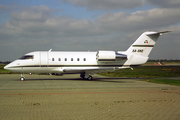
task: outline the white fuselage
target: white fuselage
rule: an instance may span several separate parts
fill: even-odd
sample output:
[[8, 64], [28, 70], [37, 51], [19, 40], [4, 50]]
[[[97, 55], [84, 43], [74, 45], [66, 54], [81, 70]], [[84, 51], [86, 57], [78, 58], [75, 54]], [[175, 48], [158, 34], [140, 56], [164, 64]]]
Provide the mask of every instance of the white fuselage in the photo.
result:
[[[97, 59], [97, 52], [57, 52], [40, 51], [36, 52], [32, 52], [25, 55], [26, 56], [32, 56], [32, 58], [22, 59], [21, 58], [14, 61], [5, 67], [5, 68], [14, 72], [27, 73], [69, 73], [67, 72], [78, 73], [85, 72], [85, 70], [96, 71], [99, 69], [106, 70], [112, 70], [124, 68], [128, 68], [131, 66], [135, 66], [143, 64], [148, 60], [148, 57], [146, 57], [138, 56], [136, 61], [136, 55], [134, 55], [131, 59], [128, 55], [126, 59], [117, 60], [111, 61], [100, 61], [100, 63]], [[99, 72], [94, 72], [97, 73]]]

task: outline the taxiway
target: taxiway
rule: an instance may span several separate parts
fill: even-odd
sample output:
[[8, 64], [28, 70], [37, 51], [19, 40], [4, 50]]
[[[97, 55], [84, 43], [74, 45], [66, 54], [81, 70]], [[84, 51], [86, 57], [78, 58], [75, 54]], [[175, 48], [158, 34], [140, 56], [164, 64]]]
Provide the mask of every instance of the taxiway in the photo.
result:
[[20, 81], [19, 79], [20, 75], [16, 74], [9, 75], [0, 75], [0, 116], [2, 120], [20, 119], [24, 120], [28, 118], [29, 119], [39, 120], [54, 119], [88, 119], [86, 120], [97, 119], [111, 120], [120, 119], [144, 119], [148, 120], [155, 119], [169, 119], [173, 120], [180, 119], [179, 114], [180, 116], [180, 87], [177, 86], [158, 84], [140, 81], [140, 79], [120, 78], [112, 78], [95, 75], [93, 81], [80, 80], [79, 75], [54, 76], [44, 75], [26, 75], [26, 81]]

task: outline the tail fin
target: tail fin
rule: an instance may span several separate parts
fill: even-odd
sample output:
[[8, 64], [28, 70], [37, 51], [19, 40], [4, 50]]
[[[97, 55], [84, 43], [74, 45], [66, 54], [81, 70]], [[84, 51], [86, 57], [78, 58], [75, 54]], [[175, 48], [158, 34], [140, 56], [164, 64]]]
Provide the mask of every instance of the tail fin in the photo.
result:
[[161, 32], [145, 32], [131, 45], [126, 52], [129, 53], [135, 54], [137, 55], [141, 55], [145, 57], [149, 57], [148, 56], [150, 53], [155, 44], [161, 34], [162, 35], [163, 33], [172, 32], [170, 31], [165, 31]]

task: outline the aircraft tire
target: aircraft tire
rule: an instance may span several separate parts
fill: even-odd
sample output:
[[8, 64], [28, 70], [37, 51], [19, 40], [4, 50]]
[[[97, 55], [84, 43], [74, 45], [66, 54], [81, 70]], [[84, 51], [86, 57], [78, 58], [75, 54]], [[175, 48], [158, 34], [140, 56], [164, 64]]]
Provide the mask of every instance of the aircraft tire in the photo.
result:
[[91, 81], [93, 78], [90, 74], [87, 79], [87, 80]]
[[26, 78], [22, 77], [21, 76], [20, 81], [24, 81], [25, 79]]

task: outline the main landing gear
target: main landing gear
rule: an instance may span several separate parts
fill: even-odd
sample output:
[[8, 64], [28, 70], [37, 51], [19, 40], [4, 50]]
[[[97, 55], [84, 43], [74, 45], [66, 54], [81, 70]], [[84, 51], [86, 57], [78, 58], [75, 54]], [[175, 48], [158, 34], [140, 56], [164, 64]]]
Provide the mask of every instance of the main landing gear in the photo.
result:
[[20, 79], [20, 81], [24, 81], [25, 79], [25, 77], [24, 77], [22, 72]]
[[85, 73], [81, 73], [80, 76], [82, 79], [91, 81], [93, 78], [91, 75]]

